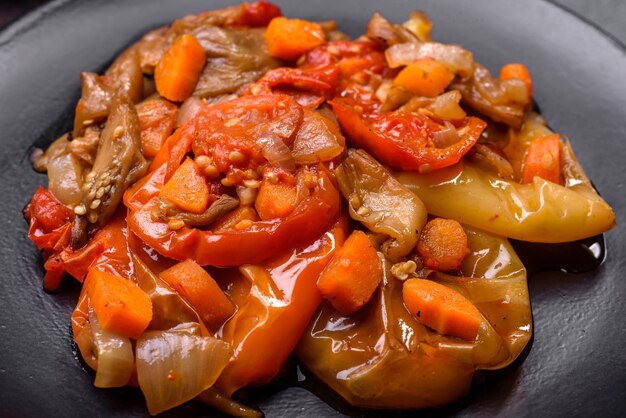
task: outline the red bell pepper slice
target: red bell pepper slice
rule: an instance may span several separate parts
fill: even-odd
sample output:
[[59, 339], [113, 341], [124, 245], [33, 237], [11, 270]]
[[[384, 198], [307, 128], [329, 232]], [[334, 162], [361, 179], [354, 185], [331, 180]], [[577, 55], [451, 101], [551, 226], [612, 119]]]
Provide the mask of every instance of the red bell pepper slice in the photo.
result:
[[169, 229], [167, 222], [153, 219], [152, 212], [156, 209], [157, 197], [155, 193], [145, 205], [141, 203], [157, 190], [159, 181], [163, 176], [163, 172], [159, 170], [154, 172], [142, 183], [145, 188], [133, 188], [126, 192], [125, 202], [130, 211], [127, 220], [130, 230], [148, 245], [164, 256], [180, 260], [191, 258], [201, 265], [210, 265], [224, 267], [260, 262], [290, 249], [306, 245], [318, 237], [332, 225], [339, 215], [342, 197], [324, 172], [318, 174], [319, 182], [308, 197], [301, 201], [291, 214], [284, 218], [256, 222], [246, 229], [240, 230], [232, 230], [216, 233], [208, 230], [186, 227], [176, 230]]

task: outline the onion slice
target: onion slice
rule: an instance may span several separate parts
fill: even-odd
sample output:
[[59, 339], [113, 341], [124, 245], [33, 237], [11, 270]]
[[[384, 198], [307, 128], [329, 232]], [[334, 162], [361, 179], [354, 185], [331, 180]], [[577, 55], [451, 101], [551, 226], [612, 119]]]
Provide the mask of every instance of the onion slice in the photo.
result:
[[472, 76], [474, 69], [474, 63], [473, 56], [471, 52], [457, 45], [447, 44], [432, 42], [421, 43], [415, 42], [407, 42], [390, 46], [385, 52], [385, 56], [388, 64], [391, 68], [395, 68], [408, 65], [420, 59], [429, 57], [441, 62], [454, 73], [459, 75], [464, 78]]
[[198, 335], [197, 326], [189, 327], [187, 323], [178, 328], [166, 331], [151, 331], [144, 333], [137, 343], [137, 373], [139, 385], [146, 399], [149, 412], [154, 415], [189, 401], [213, 385], [230, 360], [232, 352], [229, 344], [216, 338]]
[[261, 148], [262, 154], [272, 166], [284, 169], [291, 172], [295, 171], [295, 162], [290, 149], [279, 136], [271, 132], [266, 132], [259, 137], [256, 142]]
[[446, 148], [458, 142], [460, 138], [456, 129], [453, 125], [448, 122], [445, 122], [445, 127], [442, 129], [434, 133], [432, 137], [432, 141], [437, 148]]
[[82, 167], [76, 158], [70, 153], [66, 153], [50, 160], [47, 165], [47, 169], [49, 180], [49, 190], [63, 204], [69, 206], [74, 206], [80, 203], [83, 196], [82, 189]]
[[206, 104], [202, 99], [196, 96], [191, 96], [185, 100], [178, 111], [175, 123], [175, 127], [177, 128], [183, 125], [194, 118], [198, 113]]
[[108, 332], [104, 331], [99, 327], [99, 323], [93, 310], [90, 306], [89, 311], [89, 323], [92, 333], [93, 353], [97, 359], [97, 364], [96, 375], [94, 385], [100, 388], [122, 387], [128, 383], [134, 371], [134, 358], [132, 345], [129, 338], [120, 335], [116, 333]]
[[445, 65], [450, 71], [463, 77], [471, 77], [474, 72], [474, 58], [471, 52], [457, 45], [441, 44], [437, 42], [406, 42], [401, 44], [397, 44], [390, 47], [385, 51], [385, 57], [390, 67], [395, 68], [410, 64], [420, 59], [429, 57], [438, 61]]
[[337, 157], [343, 153], [345, 145], [345, 139], [341, 133], [337, 122], [330, 119], [317, 112], [305, 112], [302, 124], [295, 137], [292, 154], [294, 159], [297, 164], [312, 164], [325, 161], [329, 161]]
[[437, 97], [427, 108], [435, 114], [436, 116], [445, 121], [463, 119], [466, 115], [465, 111], [461, 107], [459, 103], [462, 97], [460, 92], [456, 90], [452, 90], [444, 93]]

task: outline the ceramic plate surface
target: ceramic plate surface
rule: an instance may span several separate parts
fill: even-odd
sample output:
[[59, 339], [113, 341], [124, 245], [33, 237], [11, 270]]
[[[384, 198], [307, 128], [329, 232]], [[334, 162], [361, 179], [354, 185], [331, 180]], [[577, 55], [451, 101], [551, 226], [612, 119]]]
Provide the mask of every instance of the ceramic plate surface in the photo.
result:
[[[119, 52], [146, 31], [181, 16], [227, 5], [226, 1], [192, 0], [65, 0], [53, 2], [32, 13], [0, 34], [0, 207], [1, 219], [0, 245], [0, 417], [148, 417], [142, 395], [133, 389], [103, 390], [93, 388], [93, 375], [83, 368], [71, 343], [70, 314], [76, 302], [78, 287], [68, 282], [59, 294], [44, 294], [41, 283], [43, 271], [39, 253], [26, 237], [27, 226], [20, 213], [39, 183], [46, 184], [45, 176], [33, 172], [28, 161], [29, 147], [46, 145], [71, 127], [74, 107], [80, 93], [79, 72], [103, 70]], [[624, 222], [626, 195], [624, 188], [626, 152], [626, 52], [595, 29], [553, 5], [540, 1], [491, 0], [469, 1], [436, 0], [426, 1], [324, 0], [290, 2], [278, 1], [287, 16], [318, 20], [336, 19], [341, 29], [353, 35], [361, 34], [372, 11], [379, 10], [392, 21], [402, 21], [410, 10], [425, 9], [434, 22], [434, 39], [459, 43], [474, 52], [475, 58], [493, 71], [507, 62], [526, 62], [533, 75], [537, 102], [553, 129], [568, 136], [585, 170], [605, 199], [616, 209], [619, 224]], [[468, 398], [450, 408], [412, 415], [491, 416], [619, 416], [626, 396], [626, 248], [622, 224], [606, 235], [608, 254], [604, 264], [592, 272], [574, 275], [555, 272], [535, 274], [529, 281], [535, 324], [535, 337], [526, 359], [519, 367], [498, 372], [477, 383]], [[291, 388], [265, 394], [258, 402], [268, 417], [363, 415], [361, 411], [346, 409], [336, 410], [303, 388]], [[168, 417], [221, 416], [207, 408], [191, 403], [162, 414]]]

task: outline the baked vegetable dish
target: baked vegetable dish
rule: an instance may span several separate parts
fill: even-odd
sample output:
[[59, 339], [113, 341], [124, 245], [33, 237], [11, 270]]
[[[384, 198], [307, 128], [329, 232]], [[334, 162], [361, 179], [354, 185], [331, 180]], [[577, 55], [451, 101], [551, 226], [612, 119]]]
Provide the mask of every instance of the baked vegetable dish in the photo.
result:
[[71, 318], [73, 336], [84, 362], [95, 371], [96, 388], [135, 386], [142, 391], [151, 415], [195, 399], [234, 416], [255, 417], [262, 413], [241, 401], [239, 389], [267, 384], [280, 375], [288, 359], [295, 358], [300, 366], [355, 407], [403, 409], [430, 408], [453, 402], [467, 393], [476, 370], [504, 368], [518, 358], [532, 336], [532, 320], [525, 268], [507, 239], [558, 244], [602, 234], [615, 224], [612, 209], [595, 191], [564, 136], [551, 130], [533, 107], [533, 80], [525, 64], [509, 63], [495, 77], [463, 47], [431, 40], [431, 22], [423, 12], [411, 13], [406, 22], [397, 25], [374, 13], [362, 36], [352, 40], [331, 21], [316, 22], [284, 17], [277, 6], [261, 0], [185, 17], [148, 33], [118, 56], [103, 74], [84, 72], [72, 130], [32, 157], [34, 169], [48, 174], [48, 188], [39, 187], [25, 210], [30, 236], [45, 258], [44, 289], [55, 291], [65, 275], [82, 282], [82, 292]]

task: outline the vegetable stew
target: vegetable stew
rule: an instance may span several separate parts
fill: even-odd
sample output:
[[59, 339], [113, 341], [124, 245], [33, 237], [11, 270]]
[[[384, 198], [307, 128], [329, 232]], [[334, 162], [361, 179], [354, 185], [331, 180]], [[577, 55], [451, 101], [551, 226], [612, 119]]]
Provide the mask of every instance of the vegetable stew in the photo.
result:
[[616, 221], [612, 209], [592, 187], [564, 134], [552, 132], [533, 106], [533, 68], [513, 61], [494, 75], [461, 46], [431, 40], [431, 22], [423, 12], [412, 12], [405, 23], [392, 23], [376, 12], [359, 38], [351, 39], [332, 21], [315, 22], [283, 16], [278, 7], [263, 0], [184, 17], [148, 33], [124, 51], [103, 74], [83, 72], [73, 129], [33, 157], [34, 169], [48, 173], [48, 188], [39, 187], [25, 210], [30, 238], [45, 258], [44, 288], [53, 292], [67, 276], [84, 284], [71, 320], [73, 337], [86, 364], [95, 371], [96, 388], [134, 386], [143, 392], [149, 413], [154, 415], [195, 399], [232, 416], [257, 417], [261, 412], [245, 404], [240, 390], [276, 380], [290, 358], [355, 407], [402, 409], [433, 408], [457, 400], [467, 394], [476, 370], [502, 369], [517, 359], [531, 339], [533, 326], [526, 270], [507, 239], [546, 243], [571, 242], [610, 230]]

